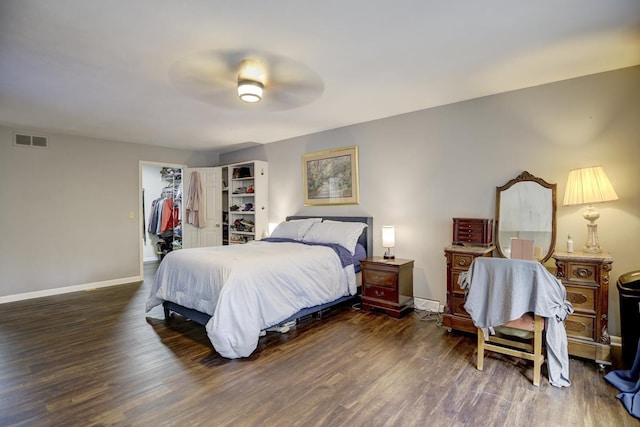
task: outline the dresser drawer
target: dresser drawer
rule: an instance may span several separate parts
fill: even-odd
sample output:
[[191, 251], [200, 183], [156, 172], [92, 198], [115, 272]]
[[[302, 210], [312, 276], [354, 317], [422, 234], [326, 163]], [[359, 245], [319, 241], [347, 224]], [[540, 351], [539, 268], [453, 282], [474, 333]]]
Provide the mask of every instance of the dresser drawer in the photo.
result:
[[564, 323], [566, 331], [568, 337], [576, 337], [594, 342], [594, 332], [595, 318], [590, 316], [582, 315], [574, 313], [568, 316]]
[[[452, 264], [450, 268], [465, 271], [467, 271], [474, 259], [474, 256], [470, 254], [466, 254], [452, 253]], [[457, 279], [456, 282], [457, 284]]]
[[450, 309], [452, 315], [453, 314], [459, 316], [470, 318], [470, 315], [466, 312], [465, 308], [464, 310], [465, 299], [464, 295], [454, 295], [453, 298], [453, 305]]
[[459, 294], [463, 294], [466, 292], [458, 285], [458, 281], [460, 274], [463, 272], [452, 270], [450, 274], [451, 274], [451, 285], [454, 293]]
[[396, 287], [398, 282], [398, 273], [396, 272], [377, 270], [367, 269], [363, 271], [363, 280], [366, 285], [375, 285], [387, 287]]
[[585, 287], [566, 285], [567, 299], [573, 306], [576, 312], [581, 313], [579, 312], [595, 315], [596, 313], [596, 293], [597, 289], [592, 287]]
[[362, 289], [362, 296], [365, 298], [371, 298], [393, 302], [398, 302], [398, 293], [397, 288], [393, 287], [380, 286], [376, 286], [365, 283]]
[[598, 269], [597, 265], [585, 263], [575, 262], [568, 262], [567, 265], [566, 279], [571, 282], [576, 283], [587, 284], [595, 286], [599, 286], [597, 273]]

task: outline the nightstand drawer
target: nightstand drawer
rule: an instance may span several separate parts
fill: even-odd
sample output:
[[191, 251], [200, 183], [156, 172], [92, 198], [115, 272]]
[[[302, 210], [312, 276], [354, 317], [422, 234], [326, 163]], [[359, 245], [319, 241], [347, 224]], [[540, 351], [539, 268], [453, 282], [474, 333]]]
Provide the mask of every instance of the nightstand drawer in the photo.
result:
[[588, 316], [577, 314], [574, 313], [568, 316], [564, 323], [566, 331], [568, 337], [576, 337], [594, 342], [594, 330], [595, 318]]
[[363, 297], [375, 298], [376, 299], [394, 302], [398, 301], [398, 295], [397, 288], [393, 287], [377, 286], [373, 286], [365, 283], [362, 290]]
[[453, 298], [454, 303], [452, 307], [450, 307], [451, 313], [452, 314], [459, 316], [467, 317], [470, 318], [470, 316], [466, 310], [464, 309], [465, 299], [464, 295], [454, 295]]
[[466, 271], [472, 263], [474, 256], [470, 254], [462, 254], [454, 253], [452, 256], [452, 263], [451, 268]]
[[597, 267], [596, 265], [584, 263], [576, 262], [568, 262], [567, 265], [567, 280], [571, 282], [589, 284], [589, 285], [598, 286]]
[[374, 285], [387, 287], [391, 287], [395, 288], [397, 285], [398, 276], [397, 272], [387, 272], [389, 271], [372, 270], [368, 269], [363, 271], [363, 280], [366, 285]]
[[587, 314], [596, 315], [596, 288], [565, 285], [567, 294], [566, 298], [573, 306], [576, 312], [589, 313]]

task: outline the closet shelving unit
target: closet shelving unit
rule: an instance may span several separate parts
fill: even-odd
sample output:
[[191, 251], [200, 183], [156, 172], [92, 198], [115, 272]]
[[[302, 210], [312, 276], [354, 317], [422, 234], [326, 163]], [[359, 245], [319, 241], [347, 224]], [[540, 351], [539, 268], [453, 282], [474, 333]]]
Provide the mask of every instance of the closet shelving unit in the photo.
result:
[[227, 211], [223, 210], [223, 225], [226, 211], [228, 220], [228, 235], [227, 244], [240, 244], [265, 237], [268, 229], [268, 163], [263, 161], [250, 161], [225, 166], [227, 182]]

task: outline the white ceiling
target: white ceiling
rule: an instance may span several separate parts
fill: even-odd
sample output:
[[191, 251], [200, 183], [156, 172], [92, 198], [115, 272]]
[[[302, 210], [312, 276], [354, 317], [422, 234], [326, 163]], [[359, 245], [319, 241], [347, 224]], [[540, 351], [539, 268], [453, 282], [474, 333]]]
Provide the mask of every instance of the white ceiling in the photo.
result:
[[[464, 1], [426, 0], [73, 0], [0, 0], [0, 123], [21, 129], [30, 129], [179, 148], [229, 151], [256, 143], [260, 144], [488, 95], [640, 64], [640, 0], [548, 0], [526, 1], [502, 0]], [[325, 87], [317, 99], [289, 109], [270, 109], [266, 101], [276, 88], [266, 87], [263, 105], [226, 105], [189, 94], [169, 76], [172, 65], [205, 52], [251, 52], [285, 58], [313, 72]]]

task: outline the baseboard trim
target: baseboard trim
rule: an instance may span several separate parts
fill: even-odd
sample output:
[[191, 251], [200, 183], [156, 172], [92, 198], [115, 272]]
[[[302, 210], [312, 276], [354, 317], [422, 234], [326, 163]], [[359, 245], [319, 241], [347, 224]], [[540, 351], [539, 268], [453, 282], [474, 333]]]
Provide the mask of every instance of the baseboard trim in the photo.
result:
[[610, 345], [613, 347], [622, 347], [622, 343], [621, 338], [620, 336], [610, 336]]
[[132, 283], [141, 281], [143, 280], [141, 276], [133, 276], [130, 277], [90, 283], [50, 289], [4, 296], [0, 297], [0, 304], [36, 298], [62, 294], [80, 291], [87, 291], [105, 287]]

